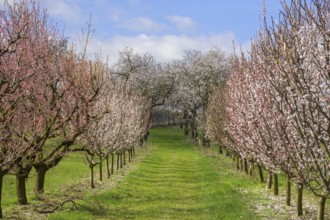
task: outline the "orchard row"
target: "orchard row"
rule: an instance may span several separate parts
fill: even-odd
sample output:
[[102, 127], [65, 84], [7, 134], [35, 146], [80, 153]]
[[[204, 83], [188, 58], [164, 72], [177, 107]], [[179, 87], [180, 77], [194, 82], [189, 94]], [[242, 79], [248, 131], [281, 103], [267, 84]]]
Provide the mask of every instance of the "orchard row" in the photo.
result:
[[265, 17], [265, 24], [255, 40], [253, 40], [249, 54], [233, 55], [230, 76], [225, 85], [215, 90], [209, 102], [207, 117], [207, 133], [210, 138], [231, 151], [245, 162], [256, 163], [267, 170], [272, 174], [275, 181], [275, 194], [277, 186], [277, 175], [281, 173], [287, 176], [288, 185], [287, 204], [290, 205], [290, 183], [294, 182], [298, 187], [298, 197], [297, 214], [302, 216], [302, 191], [305, 186], [320, 198], [318, 219], [324, 219], [324, 214], [326, 199], [330, 197], [330, 1], [316, 1], [294, 0], [287, 4], [283, 3], [283, 9], [278, 18], [269, 24]]
[[176, 120], [181, 118], [187, 129], [189, 122], [195, 137], [198, 129], [198, 123], [205, 120], [201, 113], [206, 108], [209, 95], [214, 86], [221, 84], [226, 77], [229, 67], [228, 59], [222, 50], [215, 48], [203, 53], [199, 51], [187, 51], [183, 59], [164, 64], [156, 62], [150, 54], [139, 54], [128, 48], [119, 52], [119, 58], [111, 68], [99, 53], [92, 57], [87, 53], [92, 34], [90, 24], [86, 34], [80, 37], [80, 44], [69, 43], [66, 37], [60, 34], [57, 28], [48, 18], [47, 12], [40, 9], [38, 3], [33, 0], [24, 0], [9, 4], [6, 0], [4, 9], [0, 13], [0, 212], [2, 218], [1, 204], [2, 186], [4, 176], [10, 174], [16, 176], [17, 204], [28, 204], [25, 183], [32, 169], [36, 169], [37, 177], [35, 192], [36, 199], [46, 190], [44, 184], [47, 172], [56, 166], [70, 152], [82, 152], [85, 156], [91, 171], [91, 187], [94, 187], [94, 167], [102, 168], [102, 163], [115, 154], [124, 155], [128, 150], [130, 158], [135, 147], [140, 147], [147, 138], [151, 121], [152, 111], [156, 112], [163, 107]]

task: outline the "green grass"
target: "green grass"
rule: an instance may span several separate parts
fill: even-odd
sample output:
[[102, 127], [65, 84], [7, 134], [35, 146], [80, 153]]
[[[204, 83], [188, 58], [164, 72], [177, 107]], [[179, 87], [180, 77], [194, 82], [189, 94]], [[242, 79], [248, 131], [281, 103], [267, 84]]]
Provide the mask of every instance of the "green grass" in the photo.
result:
[[[36, 173], [32, 171], [27, 182], [28, 198], [30, 202], [29, 206], [16, 206], [15, 180], [14, 176], [7, 175], [4, 180], [3, 199], [4, 216], [11, 219], [19, 216], [23, 219], [44, 219], [48, 216], [34, 213], [35, 207], [39, 210], [50, 209], [65, 200], [73, 198], [77, 204], [77, 210], [69, 211], [73, 204], [68, 204], [63, 210], [47, 217], [51, 219], [202, 219], [268, 219], [293, 219], [295, 215], [295, 206], [286, 207], [284, 202], [285, 198], [285, 178], [280, 175], [280, 196], [276, 197], [272, 196], [272, 191], [265, 190], [265, 184], [260, 184], [257, 174], [251, 177], [235, 169], [235, 164], [232, 159], [218, 154], [216, 146], [208, 149], [198, 147], [190, 143], [188, 139], [182, 135], [182, 131], [175, 128], [157, 128], [151, 130], [151, 137], [147, 145], [138, 150], [138, 157], [134, 158], [132, 163], [116, 173], [107, 181], [104, 168], [104, 181], [100, 184], [97, 177], [98, 170], [95, 170], [96, 176], [97, 189], [89, 190], [89, 170], [81, 154], [69, 154], [53, 169], [48, 172], [46, 177], [45, 196], [41, 201], [34, 200], [33, 191]], [[316, 197], [306, 190], [304, 194], [304, 208], [308, 214], [304, 217], [313, 219], [316, 215], [315, 209], [311, 211], [307, 204], [317, 204]], [[330, 213], [329, 200], [326, 213]], [[77, 200], [82, 194], [84, 199]], [[295, 196], [295, 191], [293, 186], [293, 199]]]
[[182, 136], [180, 132], [172, 128], [163, 128], [161, 129], [153, 129], [151, 133], [150, 143], [153, 145], [153, 149], [148, 156], [139, 163], [116, 188], [100, 192], [94, 195], [90, 194], [85, 196], [84, 199], [78, 202], [78, 210], [69, 212], [60, 212], [50, 216], [49, 219], [169, 219], [259, 219], [257, 215], [251, 211], [249, 200], [253, 198], [242, 193], [239, 188], [248, 185], [256, 184], [256, 180], [248, 180], [245, 178], [235, 177], [231, 171], [219, 169], [215, 169], [215, 163], [187, 142], [186, 137]]
[[[79, 182], [84, 178], [87, 178], [89, 175], [89, 170], [88, 165], [84, 163], [83, 159], [83, 155], [76, 153], [69, 154], [54, 168], [49, 170], [46, 175], [45, 184], [45, 196], [51, 197], [60, 191], [73, 184]], [[13, 207], [17, 204], [16, 196], [15, 181], [15, 176], [11, 175], [6, 175], [4, 178], [3, 187], [2, 208], [3, 206], [5, 218], [7, 213]], [[33, 168], [26, 183], [27, 195], [29, 203], [35, 203], [34, 189], [36, 178], [36, 173]]]

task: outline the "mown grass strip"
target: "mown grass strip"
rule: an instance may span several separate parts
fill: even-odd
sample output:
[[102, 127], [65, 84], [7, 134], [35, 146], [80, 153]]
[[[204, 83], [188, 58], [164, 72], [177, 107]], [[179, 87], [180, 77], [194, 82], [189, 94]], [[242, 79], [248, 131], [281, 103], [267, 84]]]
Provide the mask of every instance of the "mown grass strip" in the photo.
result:
[[259, 219], [249, 208], [249, 198], [243, 196], [236, 187], [237, 183], [242, 184], [239, 179], [234, 176], [219, 172], [218, 169], [214, 169], [213, 164], [208, 158], [187, 142], [186, 137], [182, 136], [180, 132], [172, 128], [152, 129], [150, 141], [154, 148], [149, 155], [142, 161], [137, 166], [117, 187], [111, 190], [98, 193], [94, 195], [88, 195], [82, 200], [78, 202], [78, 210], [69, 212], [61, 212], [50, 216], [49, 219]]

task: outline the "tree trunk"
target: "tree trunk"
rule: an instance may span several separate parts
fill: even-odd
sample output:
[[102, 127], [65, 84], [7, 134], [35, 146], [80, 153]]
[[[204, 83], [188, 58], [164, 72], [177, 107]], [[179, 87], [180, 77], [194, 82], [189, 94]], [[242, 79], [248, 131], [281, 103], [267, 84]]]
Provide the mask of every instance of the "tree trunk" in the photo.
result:
[[249, 171], [248, 173], [248, 164], [247, 159], [244, 159], [243, 162], [243, 168], [246, 175], [248, 175]]
[[116, 152], [117, 158], [117, 170], [119, 170], [120, 160], [120, 155], [117, 153]]
[[26, 182], [27, 176], [24, 174], [17, 174], [16, 177], [16, 185], [17, 201], [19, 205], [27, 205], [26, 187]]
[[133, 156], [136, 156], [136, 152], [134, 147], [133, 150]]
[[262, 183], [264, 183], [264, 179], [262, 167], [259, 163], [257, 164], [258, 170], [260, 181]]
[[46, 173], [48, 170], [47, 166], [44, 164], [39, 164], [34, 166], [35, 169], [37, 174], [36, 178], [35, 193], [35, 197], [37, 198], [44, 193], [44, 186]]
[[32, 167], [23, 168], [21, 167], [17, 167], [16, 174], [16, 185], [17, 201], [19, 205], [25, 205], [27, 204], [26, 187], [26, 181], [28, 177], [28, 175]]
[[236, 155], [236, 169], [239, 170], [240, 170], [240, 159], [238, 155]]
[[126, 165], [126, 151], [124, 149], [123, 154], [123, 165]]
[[187, 136], [189, 135], [189, 129], [188, 122], [185, 122], [184, 125], [184, 135]]
[[3, 182], [3, 178], [5, 174], [5, 172], [1, 172], [0, 170], [0, 218], [3, 218], [2, 207], [2, 190]]
[[94, 179], [94, 165], [90, 164], [90, 186], [93, 190], [95, 188]]
[[249, 165], [250, 163], [249, 170], [249, 175], [252, 176], [253, 176], [254, 170], [254, 164], [251, 160], [250, 162]]
[[319, 202], [318, 216], [318, 220], [324, 220], [325, 218], [324, 219], [325, 215], [325, 207], [327, 198], [325, 197], [321, 197], [320, 201]]
[[114, 166], [115, 154], [114, 153], [110, 154], [112, 155], [111, 160], [111, 174], [115, 173], [114, 172]]
[[110, 179], [110, 169], [109, 164], [110, 166], [109, 161], [109, 154], [106, 158], [106, 164], [107, 178]]
[[219, 154], [223, 154], [223, 149], [221, 145], [219, 145], [218, 148], [218, 152]]
[[243, 172], [244, 170], [244, 161], [243, 163], [244, 159], [242, 158], [240, 158], [240, 171]]
[[231, 157], [231, 154], [227, 148], [225, 152], [226, 152], [226, 157]]
[[303, 215], [302, 198], [303, 200], [303, 185], [299, 184], [297, 186], [297, 194], [296, 205], [297, 209], [296, 212], [297, 210], [297, 215], [299, 216]]
[[120, 153], [120, 168], [124, 167], [123, 166], [123, 155], [124, 154]]
[[210, 141], [207, 137], [206, 138], [204, 134], [202, 134], [203, 140], [203, 147], [204, 147], [210, 148], [211, 146]]
[[195, 136], [196, 136], [194, 127], [193, 126], [192, 124], [191, 127], [191, 137], [194, 141], [195, 140]]
[[104, 162], [100, 161], [99, 166], [99, 181], [102, 182], [103, 180], [103, 163]]
[[289, 176], [287, 176], [287, 181], [286, 196], [286, 205], [289, 206], [291, 205], [291, 181]]
[[131, 149], [129, 149], [128, 152], [128, 162], [131, 163]]
[[147, 131], [145, 136], [144, 137], [144, 141], [147, 141], [149, 136], [149, 131]]
[[274, 193], [275, 194], [273, 195], [278, 196], [279, 192], [278, 180], [278, 176], [275, 172], [273, 175], [274, 189], [273, 187]]
[[268, 171], [267, 183], [267, 187], [265, 188], [270, 189], [271, 189], [272, 185], [272, 181], [273, 183], [272, 179], [272, 175], [271, 171]]

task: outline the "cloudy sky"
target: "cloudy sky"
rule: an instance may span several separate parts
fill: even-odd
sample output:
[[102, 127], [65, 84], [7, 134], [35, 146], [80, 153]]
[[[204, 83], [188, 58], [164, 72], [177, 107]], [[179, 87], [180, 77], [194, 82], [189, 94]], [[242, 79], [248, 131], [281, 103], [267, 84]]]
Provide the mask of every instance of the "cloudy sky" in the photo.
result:
[[[181, 58], [183, 50], [191, 49], [206, 50], [213, 46], [217, 46], [228, 52], [232, 51], [232, 42], [234, 41], [244, 47], [248, 47], [251, 38], [255, 36], [260, 24], [260, 17], [262, 13], [262, 0], [40, 0], [41, 6], [47, 9], [51, 19], [58, 24], [58, 28], [64, 32], [71, 40], [75, 40], [82, 29], [86, 29], [88, 20], [91, 14], [93, 28], [95, 32], [93, 39], [90, 44], [89, 51], [101, 51], [104, 56], [109, 56], [110, 61], [114, 61], [119, 50], [129, 47], [139, 52], [148, 52], [155, 56], [158, 61], [166, 61]], [[280, 0], [266, 0], [267, 14], [277, 16], [281, 6]]]

